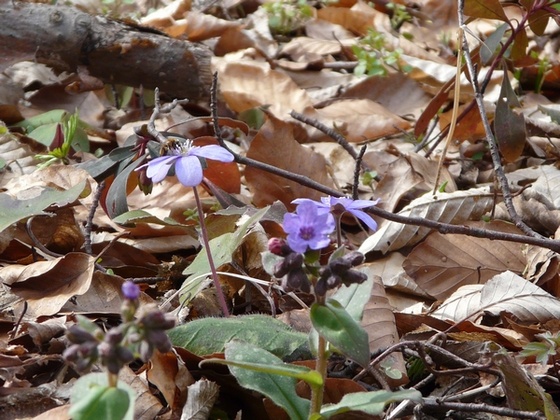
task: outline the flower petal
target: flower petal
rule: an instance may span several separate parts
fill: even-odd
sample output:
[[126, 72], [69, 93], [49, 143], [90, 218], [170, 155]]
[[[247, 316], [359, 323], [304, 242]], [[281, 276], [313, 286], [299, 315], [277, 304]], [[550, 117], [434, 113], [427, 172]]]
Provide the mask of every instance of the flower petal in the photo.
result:
[[348, 205], [344, 205], [347, 210], [356, 209], [360, 209], [367, 208], [371, 207], [375, 205], [379, 202], [379, 199], [375, 200], [349, 200], [351, 201]]
[[147, 176], [152, 179], [152, 182], [157, 183], [162, 181], [167, 175], [171, 167], [178, 158], [178, 156], [162, 156], [154, 159], [149, 162], [146, 173]]
[[178, 161], [175, 166], [175, 170], [177, 177], [181, 183], [185, 186], [192, 187], [199, 185], [202, 181], [203, 177], [203, 173], [202, 166], [199, 159], [195, 156], [182, 156]]
[[234, 156], [228, 151], [224, 148], [218, 145], [209, 145], [200, 147], [194, 146], [189, 150], [188, 155], [191, 156], [198, 156], [213, 160], [224, 162], [231, 162], [234, 160]]
[[377, 224], [373, 218], [368, 214], [365, 212], [361, 210], [353, 209], [351, 209], [347, 211], [352, 214], [357, 218], [367, 225], [372, 231], [376, 231], [377, 229]]
[[330, 204], [326, 204], [323, 200], [324, 196], [320, 202], [306, 198], [299, 198], [292, 201], [291, 203], [296, 204], [301, 204], [307, 202], [311, 202], [315, 204], [317, 208], [318, 212], [318, 214], [321, 214], [326, 213], [330, 211]]

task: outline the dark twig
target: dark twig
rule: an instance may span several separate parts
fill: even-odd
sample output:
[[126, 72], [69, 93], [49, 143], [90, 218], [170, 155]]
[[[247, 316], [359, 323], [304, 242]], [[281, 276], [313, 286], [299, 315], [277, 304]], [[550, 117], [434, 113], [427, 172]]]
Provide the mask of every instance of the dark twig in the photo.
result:
[[362, 164], [363, 157], [367, 149], [367, 145], [364, 145], [360, 150], [358, 155], [357, 156], [355, 164], [353, 184], [352, 187], [352, 198], [353, 200], [357, 200], [359, 191], [358, 190], [359, 185], [360, 173], [361, 173], [360, 168]]
[[99, 205], [100, 198], [105, 186], [105, 179], [98, 184], [98, 185], [92, 200], [92, 205], [88, 213], [88, 215], [84, 229], [84, 250], [87, 254], [92, 255], [92, 237], [93, 221], [95, 213]]
[[[533, 237], [544, 238], [524, 223], [521, 217], [515, 209], [508, 181], [503, 168], [499, 151], [485, 109], [482, 92], [479, 87], [478, 80], [465, 33], [463, 33], [462, 42], [462, 49], [470, 76], [471, 81], [475, 94], [475, 98], [486, 134], [486, 138], [490, 151], [496, 176], [498, 179], [503, 195], [505, 205], [512, 220], [516, 226], [526, 234]], [[461, 28], [465, 27], [463, 9], [464, 11], [464, 0], [459, 0], [458, 14], [459, 24]]]
[[[37, 248], [45, 254], [52, 257], [59, 258], [64, 255], [56, 253], [45, 247], [34, 234], [32, 228], [32, 223], [36, 216], [32, 216], [27, 220], [26, 225], [26, 231], [28, 235], [32, 241], [35, 247]], [[49, 216], [51, 217], [55, 215]]]
[[167, 142], [167, 139], [156, 129], [155, 125], [155, 121], [160, 115], [165, 114], [170, 112], [177, 106], [188, 102], [188, 99], [181, 100], [175, 99], [170, 103], [163, 106], [161, 104], [159, 96], [159, 89], [155, 87], [154, 94], [154, 98], [155, 106], [147, 126], [148, 131], [152, 137], [156, 139], [163, 144]]
[[532, 412], [512, 409], [508, 407], [500, 407], [494, 406], [487, 404], [471, 403], [447, 402], [434, 398], [425, 398], [420, 405], [420, 410], [425, 409], [435, 409], [445, 411], [452, 410], [464, 412], [482, 413], [483, 412], [519, 419], [546, 420], [546, 416], [539, 412]]
[[[354, 160], [358, 160], [358, 154], [355, 150], [349, 143], [344, 136], [339, 133], [335, 130], [326, 126], [322, 123], [315, 119], [311, 118], [292, 110], [290, 113], [291, 117], [299, 121], [316, 128], [336, 141], [339, 145], [343, 147], [347, 152]], [[364, 166], [363, 169], [368, 170], [370, 169]]]

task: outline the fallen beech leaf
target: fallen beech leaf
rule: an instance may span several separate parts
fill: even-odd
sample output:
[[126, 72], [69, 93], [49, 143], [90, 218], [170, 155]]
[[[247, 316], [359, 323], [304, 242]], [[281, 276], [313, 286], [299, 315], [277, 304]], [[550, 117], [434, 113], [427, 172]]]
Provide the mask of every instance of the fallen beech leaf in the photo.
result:
[[[412, 202], [397, 214], [410, 217], [419, 217], [445, 223], [459, 224], [471, 219], [477, 219], [490, 210], [493, 204], [493, 195], [487, 187], [449, 193], [441, 193], [434, 196], [430, 193], [425, 194]], [[388, 251], [397, 250], [405, 246], [414, 245], [424, 239], [431, 229], [412, 225], [405, 225], [390, 221], [383, 223], [376, 233], [365, 240], [358, 251], [365, 253], [375, 250], [385, 253]]]
[[[409, 276], [413, 278], [419, 286], [433, 297], [439, 300], [444, 300], [456, 289], [467, 284], [483, 284], [495, 275], [508, 270], [521, 274], [525, 268], [526, 260], [523, 254], [523, 244], [452, 234], [445, 235], [438, 232], [434, 232], [427, 237], [425, 241], [416, 246], [403, 263], [403, 267]], [[468, 226], [509, 233], [521, 233], [515, 226], [499, 221], [489, 223], [476, 222], [466, 223]]]
[[82, 253], [74, 252], [53, 260], [36, 262], [27, 266], [14, 264], [0, 269], [0, 278], [5, 285], [9, 286], [13, 293], [26, 301], [28, 305], [27, 315], [36, 317], [44, 315], [52, 315], [57, 313], [72, 296], [84, 294], [90, 287], [94, 269], [95, 257]]
[[288, 114], [293, 110], [301, 113], [312, 106], [312, 102], [306, 91], [298, 87], [290, 77], [283, 73], [272, 69], [267, 63], [260, 63], [252, 61], [228, 61], [224, 59], [215, 58], [212, 63], [218, 72], [221, 92], [226, 102], [231, 109], [237, 113], [253, 108], [268, 105], [270, 111], [278, 118], [288, 118]]
[[[293, 173], [306, 176], [328, 187], [334, 187], [332, 181], [327, 172], [325, 158], [306, 147], [301, 145], [294, 139], [291, 125], [281, 121], [270, 114], [267, 122], [263, 125], [253, 140], [247, 153], [247, 157], [284, 169]], [[245, 170], [245, 176], [250, 189], [254, 193], [253, 203], [258, 206], [270, 204], [278, 200], [282, 202], [287, 206], [292, 207], [291, 201], [297, 198], [309, 198], [317, 200], [324, 194], [306, 187], [300, 184], [255, 168], [248, 165]]]
[[[393, 310], [385, 293], [385, 289], [381, 277], [373, 275], [373, 289], [369, 300], [366, 304], [363, 313], [361, 324], [368, 334], [370, 352], [375, 353], [383, 350], [399, 341], [395, 318]], [[391, 368], [400, 371], [401, 377], [399, 378], [387, 377], [392, 386], [405, 385], [408, 381], [404, 359], [401, 353], [395, 352], [389, 356], [391, 363]]]
[[183, 408], [181, 415], [181, 419], [204, 419], [208, 418], [213, 407], [219, 395], [220, 387], [216, 383], [203, 378], [188, 387], [188, 398], [186, 403]]
[[447, 319], [455, 321], [470, 320], [474, 322], [482, 316], [483, 312], [498, 316], [504, 311], [513, 314], [521, 322], [536, 322], [543, 323], [560, 317], [560, 300], [542, 289], [510, 271], [500, 274], [495, 276], [484, 285], [469, 285], [461, 287], [446, 300], [430, 315], [443, 319]]
[[404, 131], [412, 125], [408, 122], [389, 111], [381, 105], [368, 99], [340, 99], [329, 105], [316, 111], [310, 111], [306, 112], [307, 116], [317, 119], [329, 127], [332, 127], [344, 135], [349, 142], [361, 142], [367, 140], [380, 138]]

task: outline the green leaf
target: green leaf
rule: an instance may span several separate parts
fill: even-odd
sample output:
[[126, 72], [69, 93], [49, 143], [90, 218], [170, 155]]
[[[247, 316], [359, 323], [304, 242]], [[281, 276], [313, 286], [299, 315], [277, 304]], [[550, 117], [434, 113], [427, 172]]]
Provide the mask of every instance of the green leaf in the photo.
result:
[[[275, 375], [278, 375], [305, 381], [313, 387], [319, 387], [323, 385], [323, 380], [320, 373], [304, 366], [294, 365], [285, 363], [281, 364], [262, 363], [252, 362], [244, 362], [220, 359], [218, 358], [204, 359], [200, 364], [211, 363], [221, 364], [233, 367], [245, 369], [257, 372]], [[261, 350], [260, 347], [254, 346], [258, 349]], [[236, 340], [232, 342], [238, 342]], [[227, 346], [229, 347], [229, 342]]]
[[29, 133], [34, 130], [41, 126], [49, 124], [61, 122], [68, 113], [64, 110], [52, 110], [47, 112], [46, 112], [24, 120], [17, 123], [15, 126], [22, 127]]
[[373, 278], [369, 277], [367, 280], [360, 284], [352, 284], [349, 286], [341, 286], [331, 298], [341, 304], [355, 321], [359, 322], [362, 318], [364, 308], [370, 298], [373, 287]]
[[269, 315], [250, 315], [226, 318], [208, 318], [198, 319], [172, 329], [168, 332], [171, 342], [176, 346], [185, 348], [191, 352], [200, 356], [223, 352], [228, 342], [234, 339], [241, 340], [250, 344], [256, 345], [283, 359], [293, 355], [293, 357], [308, 355], [306, 334], [293, 330], [282, 322]]
[[552, 121], [556, 123], [556, 124], [560, 124], [560, 105], [554, 104], [552, 104], [548, 106], [538, 105], [538, 109], [542, 112], [550, 117]]
[[[310, 407], [310, 402], [298, 396], [295, 390], [296, 380], [290, 377], [273, 374], [258, 372], [239, 367], [229, 366], [230, 370], [242, 387], [259, 392], [269, 398], [277, 405], [283, 408], [291, 420], [306, 420]], [[282, 366], [283, 364], [281, 360], [272, 354], [264, 350], [246, 343], [236, 341], [232, 341], [226, 345], [225, 354], [226, 360], [231, 361], [245, 363], [253, 362], [262, 365], [275, 365]]]
[[0, 232], [12, 224], [31, 216], [48, 214], [43, 211], [53, 205], [57, 205], [61, 206], [72, 202], [79, 198], [87, 186], [87, 181], [85, 180], [66, 190], [62, 191], [51, 188], [46, 188], [36, 197], [26, 200], [19, 200], [6, 193], [0, 193]]
[[[128, 211], [127, 198], [127, 183], [130, 175], [144, 160], [146, 156], [143, 156], [127, 166], [116, 176], [107, 193], [106, 200], [106, 206], [109, 217], [113, 218]], [[126, 161], [120, 163], [124, 164]]]
[[332, 299], [328, 299], [325, 305], [314, 303], [311, 308], [310, 317], [313, 325], [318, 333], [345, 355], [355, 361], [363, 367], [368, 365], [370, 358], [368, 338], [367, 332], [360, 326], [344, 308], [340, 303]]
[[92, 177], [98, 181], [100, 181], [108, 176], [111, 172], [114, 169], [122, 162], [126, 160], [131, 161], [136, 154], [133, 146], [127, 146], [123, 147], [120, 147], [113, 150], [107, 155], [95, 160], [89, 160], [78, 165], [77, 166], [87, 171]]
[[499, 0], [466, 0], [464, 8], [464, 14], [471, 17], [475, 18], [492, 19], [497, 19], [505, 22], [509, 21], [501, 5]]
[[132, 210], [119, 215], [112, 220], [116, 223], [123, 225], [127, 225], [137, 223], [142, 223], [146, 224], [148, 223], [161, 225], [165, 226], [188, 227], [187, 225], [182, 224], [178, 222], [174, 219], [168, 217], [161, 219], [153, 215], [146, 211], [142, 210]]
[[520, 104], [511, 85], [506, 71], [504, 71], [504, 77], [498, 101], [496, 107], [494, 125], [494, 129], [499, 149], [504, 158], [508, 162], [513, 162], [522, 154], [526, 141], [526, 130], [524, 117], [522, 113], [514, 110], [514, 108], [519, 108]]
[[[245, 236], [251, 227], [256, 223], [267, 213], [269, 206], [257, 211], [241, 226], [234, 232], [230, 233], [226, 233], [209, 241], [209, 244], [216, 268], [231, 262], [235, 251], [241, 244]], [[180, 299], [182, 304], [186, 303], [200, 292], [204, 285], [206, 276], [200, 276], [210, 272], [210, 268], [207, 255], [207, 251], [204, 247], [197, 255], [193, 261], [182, 273], [188, 276], [180, 291]]]
[[321, 415], [328, 418], [336, 414], [340, 414], [350, 411], [359, 411], [364, 412], [370, 415], [378, 415], [382, 414], [386, 405], [390, 403], [406, 400], [411, 400], [417, 402], [421, 402], [422, 398], [422, 394], [416, 390], [403, 390], [398, 392], [383, 391], [361, 392], [346, 394], [339, 403], [335, 404], [324, 405], [321, 411]]
[[106, 373], [92, 373], [84, 376], [77, 380], [73, 386], [71, 398], [71, 407], [69, 413], [73, 420], [133, 420], [134, 410], [134, 404], [136, 397], [135, 391], [129, 386], [120, 381], [117, 387], [112, 387], [108, 386]]
[[500, 45], [503, 37], [505, 33], [510, 27], [506, 22], [497, 28], [492, 34], [488, 36], [481, 47], [480, 52], [480, 56], [483, 64], [488, 64], [494, 55], [496, 51]]

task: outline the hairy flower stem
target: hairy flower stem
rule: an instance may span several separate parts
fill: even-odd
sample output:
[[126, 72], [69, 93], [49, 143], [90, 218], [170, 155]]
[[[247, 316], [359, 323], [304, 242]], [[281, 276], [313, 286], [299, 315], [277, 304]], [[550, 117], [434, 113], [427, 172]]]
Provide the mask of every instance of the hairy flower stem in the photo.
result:
[[[324, 389], [326, 385], [327, 371], [327, 364], [328, 360], [327, 353], [327, 340], [320, 334], [318, 334], [317, 355], [315, 370], [320, 373], [323, 379], [323, 382], [322, 386], [316, 388], [312, 387], [310, 411], [310, 416], [315, 413], [320, 413], [323, 402]], [[324, 305], [325, 301], [324, 296], [316, 296], [315, 298], [317, 303]]]
[[315, 368], [321, 375], [323, 379], [323, 385], [316, 388], [312, 387], [310, 414], [311, 415], [315, 413], [320, 413], [323, 401], [324, 388], [326, 384], [327, 368], [327, 343], [324, 337], [319, 334], [318, 336], [317, 357]]
[[110, 372], [107, 372], [108, 376], [108, 386], [111, 387], [117, 387], [118, 379], [118, 375]]
[[225, 317], [229, 317], [230, 315], [225, 298], [221, 285], [218, 278], [217, 272], [212, 255], [209, 242], [208, 235], [204, 219], [204, 214], [201, 201], [196, 186], [193, 189], [199, 217], [202, 241], [205, 248], [211, 272], [213, 281], [220, 306]]

